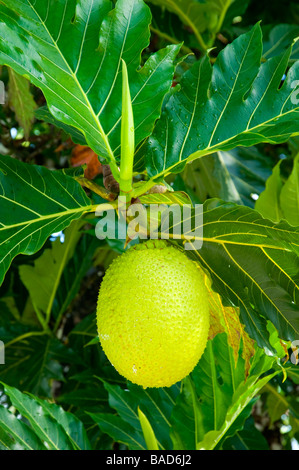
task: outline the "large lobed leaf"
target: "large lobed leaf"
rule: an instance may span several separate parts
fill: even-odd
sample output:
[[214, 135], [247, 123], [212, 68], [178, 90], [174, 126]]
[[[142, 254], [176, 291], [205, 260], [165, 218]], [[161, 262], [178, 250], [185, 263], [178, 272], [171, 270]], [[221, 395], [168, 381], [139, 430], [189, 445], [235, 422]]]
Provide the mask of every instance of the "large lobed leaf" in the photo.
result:
[[187, 162], [219, 150], [226, 151], [239, 146], [251, 146], [261, 142], [280, 143], [299, 133], [299, 101], [297, 97], [299, 62], [295, 62], [288, 72], [284, 84], [279, 87], [288, 65], [291, 48], [261, 64], [262, 48], [262, 37], [260, 25], [258, 24], [247, 33], [240, 36], [220, 52], [215, 64], [211, 66], [208, 56], [197, 62], [181, 78], [181, 89], [170, 97], [152, 135], [149, 139], [146, 156], [148, 173], [156, 180], [170, 173], [181, 171]]
[[211, 155], [204, 156], [189, 163], [182, 174], [183, 180], [187, 188], [191, 188], [200, 201], [204, 201], [209, 198], [218, 198], [230, 202], [234, 202], [238, 204], [243, 204], [253, 208], [257, 196], [264, 190], [266, 180], [270, 176], [272, 167], [274, 164], [269, 156], [260, 152], [255, 146], [250, 148], [238, 147], [227, 152], [217, 152]]
[[250, 403], [267, 383], [271, 379], [278, 373], [277, 371], [264, 377], [257, 381], [256, 378], [250, 379], [246, 385], [242, 384], [237, 390], [233, 397], [233, 400], [231, 405], [226, 412], [225, 420], [220, 428], [208, 432], [201, 441], [197, 443], [197, 449], [211, 450], [215, 448], [222, 440], [234, 435], [239, 429], [243, 427], [238, 420], [239, 419], [242, 411], [247, 419], [251, 409]]
[[[258, 212], [247, 207], [214, 199], [210, 199], [203, 205], [203, 224], [196, 223], [195, 211], [191, 216], [191, 224], [193, 232], [188, 232], [181, 226], [181, 234], [170, 231], [170, 236], [181, 239], [189, 240], [191, 249], [188, 253], [211, 275], [213, 289], [220, 294], [223, 300], [240, 308], [241, 321], [245, 324], [247, 333], [262, 347], [266, 346], [272, 349], [268, 339], [269, 335], [266, 325], [266, 320], [270, 320], [277, 329], [282, 339], [287, 340], [294, 340], [299, 338], [299, 228], [293, 227], [284, 221], [278, 224], [263, 218]], [[203, 243], [200, 249], [194, 243], [199, 241]], [[202, 233], [198, 230], [202, 228]]]
[[[240, 348], [236, 361], [226, 333], [220, 333], [208, 343], [203, 355], [190, 375], [181, 382], [169, 388], [145, 388], [129, 383], [121, 387], [117, 385], [104, 382], [105, 388], [109, 395], [109, 405], [118, 415], [109, 412], [89, 413], [92, 419], [96, 422], [103, 432], [111, 436], [115, 441], [124, 443], [131, 449], [145, 450], [145, 444], [138, 415], [138, 408], [144, 411], [151, 429], [151, 433], [160, 449], [189, 450], [195, 449], [200, 442], [200, 448], [220, 448], [229, 436], [233, 436], [242, 429], [251, 411], [253, 399], [262, 387], [271, 379], [272, 375], [267, 374], [272, 368], [277, 358], [265, 355], [263, 350], [256, 348], [248, 372]], [[214, 443], [210, 437], [215, 436]], [[259, 380], [262, 375], [266, 375], [263, 379]]]
[[220, 204], [214, 201], [210, 201], [205, 204], [203, 232], [204, 241], [201, 250], [196, 250], [196, 256], [205, 268], [209, 270], [216, 290], [222, 293], [240, 307], [241, 318], [250, 334], [262, 346], [266, 345], [268, 336], [264, 319], [270, 320], [275, 326], [283, 339], [293, 340], [299, 337], [299, 254], [298, 246], [299, 231], [284, 222], [278, 225], [260, 217], [258, 213], [248, 208], [231, 204]]
[[[44, 250], [41, 256], [35, 260], [34, 265], [20, 265], [19, 270], [20, 277], [28, 291], [33, 304], [36, 309], [44, 313], [49, 318], [53, 306], [55, 310], [55, 299], [65, 267], [74, 255], [76, 247], [81, 236], [80, 229], [85, 222], [81, 220], [76, 220], [65, 231], [65, 238], [63, 244], [58, 237], [51, 248]], [[65, 292], [65, 296], [68, 297], [68, 292]]]
[[104, 385], [109, 395], [109, 405], [117, 411], [118, 416], [113, 416], [109, 413], [101, 413], [91, 414], [91, 416], [97, 423], [103, 431], [107, 433], [116, 440], [126, 443], [130, 449], [144, 449], [145, 446], [144, 439], [138, 414], [138, 407], [143, 410], [146, 415], [149, 419], [159, 445], [160, 449], [164, 450], [171, 448], [170, 429], [170, 418], [179, 390], [179, 385], [174, 385], [169, 388], [151, 388], [145, 389], [131, 383], [126, 384], [128, 389], [124, 390], [117, 385], [111, 385], [104, 381]]
[[140, 64], [141, 51], [149, 44], [149, 24], [151, 19], [150, 10], [142, 0], [119, 0], [111, 11], [111, 0], [41, 0], [37, 1], [23, 0], [0, 1], [0, 63], [8, 65], [20, 74], [28, 76], [35, 85], [42, 89], [53, 117], [83, 133], [87, 143], [95, 152], [108, 160], [117, 172], [113, 153], [119, 154], [121, 110], [121, 74], [120, 70], [121, 58], [127, 62], [136, 131], [136, 144], [149, 135], [159, 114], [164, 95], [171, 86], [174, 69], [173, 61], [181, 46], [170, 46], [152, 55], [141, 69]]
[[244, 423], [250, 414], [254, 399], [259, 391], [278, 371], [270, 374], [275, 358], [264, 354], [263, 350], [256, 348], [255, 355], [251, 362], [250, 370], [248, 375], [240, 350], [236, 364], [233, 358], [233, 352], [229, 344], [228, 338], [225, 333], [221, 333], [208, 343], [203, 355], [190, 375], [182, 381], [181, 391], [177, 398], [170, 420], [172, 426], [171, 435], [175, 449], [192, 449], [196, 448], [207, 449], [222, 448], [224, 442], [228, 437], [236, 435], [244, 427]]

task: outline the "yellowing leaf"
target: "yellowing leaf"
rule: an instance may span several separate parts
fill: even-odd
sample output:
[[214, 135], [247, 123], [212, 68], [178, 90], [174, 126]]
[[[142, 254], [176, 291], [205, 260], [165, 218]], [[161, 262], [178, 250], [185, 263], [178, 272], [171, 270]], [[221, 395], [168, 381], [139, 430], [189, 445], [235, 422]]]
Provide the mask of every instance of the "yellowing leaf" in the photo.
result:
[[233, 350], [234, 361], [237, 363], [241, 341], [243, 345], [242, 356], [245, 361], [245, 369], [247, 375], [250, 367], [250, 360], [254, 353], [254, 342], [244, 330], [244, 325], [240, 322], [239, 313], [239, 308], [226, 306], [223, 306], [220, 295], [213, 291], [211, 287], [211, 283], [208, 277], [205, 274], [205, 280], [209, 295], [210, 317], [210, 322], [209, 339], [213, 339], [218, 333], [226, 332], [228, 336], [228, 341]]

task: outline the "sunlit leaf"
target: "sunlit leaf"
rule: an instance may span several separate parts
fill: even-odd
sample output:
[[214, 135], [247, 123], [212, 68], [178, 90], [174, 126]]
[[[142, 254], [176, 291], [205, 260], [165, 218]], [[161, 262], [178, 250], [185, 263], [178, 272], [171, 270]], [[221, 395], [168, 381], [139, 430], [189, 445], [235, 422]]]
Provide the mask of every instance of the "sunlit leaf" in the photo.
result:
[[24, 417], [28, 420], [35, 434], [39, 437], [42, 442], [46, 442], [48, 447], [53, 450], [73, 450], [74, 448], [64, 429], [47, 411], [42, 405], [40, 401], [36, 401], [34, 398], [22, 393], [15, 388], [5, 385], [5, 392], [9, 397], [13, 405], [19, 412]]
[[140, 55], [149, 42], [150, 9], [140, 0], [119, 0], [111, 11], [111, 0], [89, 0], [84, 2], [47, 0], [17, 2], [11, 0], [0, 3], [0, 36], [1, 40], [0, 55], [0, 62], [13, 68], [17, 73], [27, 76], [37, 87], [41, 88], [46, 98], [49, 110], [57, 120], [78, 130], [84, 137], [88, 146], [110, 163], [115, 174], [119, 173], [114, 158], [120, 154], [120, 139], [121, 105], [119, 98], [121, 91], [121, 77], [120, 70], [121, 58], [127, 63], [134, 115], [136, 144], [149, 135], [156, 120], [159, 116], [163, 98], [171, 85], [174, 68], [173, 62], [180, 46], [170, 46], [150, 56], [144, 66], [140, 69]]
[[[6, 440], [4, 435], [1, 434], [0, 443], [4, 444], [4, 449], [17, 450], [46, 450], [46, 448], [41, 441], [27, 424], [20, 420], [12, 413], [5, 407], [0, 405], [0, 432], [6, 432]], [[7, 441], [7, 436], [9, 437]]]
[[296, 92], [299, 62], [295, 63], [289, 70], [281, 88], [280, 86], [282, 78], [287, 69], [291, 48], [282, 54], [274, 57], [261, 64], [262, 46], [261, 28], [258, 23], [248, 32], [240, 36], [220, 52], [213, 68], [207, 56], [197, 62], [183, 76], [180, 81], [181, 89], [170, 97], [152, 135], [148, 140], [147, 155], [147, 170], [154, 180], [173, 172], [181, 172], [187, 162], [219, 150], [227, 151], [238, 146], [251, 146], [263, 142], [279, 143], [287, 141], [289, 137], [298, 135], [299, 106]]

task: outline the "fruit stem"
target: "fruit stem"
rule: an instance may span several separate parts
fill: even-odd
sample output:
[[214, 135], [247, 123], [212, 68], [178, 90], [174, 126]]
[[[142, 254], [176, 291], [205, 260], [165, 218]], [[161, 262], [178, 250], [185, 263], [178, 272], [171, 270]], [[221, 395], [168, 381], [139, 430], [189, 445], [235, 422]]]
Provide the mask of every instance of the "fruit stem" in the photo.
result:
[[102, 187], [96, 183], [84, 177], [75, 177], [74, 179], [82, 186], [83, 186], [91, 190], [102, 197], [104, 199], [109, 201], [113, 201], [117, 198], [117, 194], [114, 193], [107, 190], [106, 188]]

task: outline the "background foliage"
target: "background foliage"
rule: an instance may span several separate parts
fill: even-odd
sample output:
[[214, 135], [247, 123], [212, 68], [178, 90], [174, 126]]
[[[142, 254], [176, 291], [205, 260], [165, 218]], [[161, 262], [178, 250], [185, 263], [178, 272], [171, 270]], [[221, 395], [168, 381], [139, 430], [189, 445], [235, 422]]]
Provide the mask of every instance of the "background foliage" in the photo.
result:
[[[299, 10], [296, 2], [272, 2], [216, 0], [145, 1], [139, 0], [56, 2], [45, 0], [39, 2], [0, 0], [0, 50], [1, 76], [6, 88], [5, 104], [0, 107], [0, 205], [0, 339], [5, 343], [5, 364], [0, 364], [0, 449], [285, 449], [298, 448], [299, 417], [298, 398], [299, 374], [290, 341], [298, 340], [299, 268], [299, 107], [292, 99], [295, 79], [299, 80], [299, 43]], [[204, 246], [192, 254], [205, 273], [210, 302], [211, 325], [208, 346], [194, 371], [180, 383], [166, 389], [144, 389], [125, 381], [108, 362], [98, 342], [95, 318], [97, 294], [102, 277], [110, 262], [124, 251], [124, 240], [98, 240], [95, 236], [95, 207], [110, 198], [111, 190], [104, 172], [107, 162], [117, 179], [120, 154], [121, 118], [121, 58], [127, 63], [135, 125], [134, 191], [143, 203], [204, 203]], [[169, 190], [164, 194], [150, 192], [156, 183]]]

